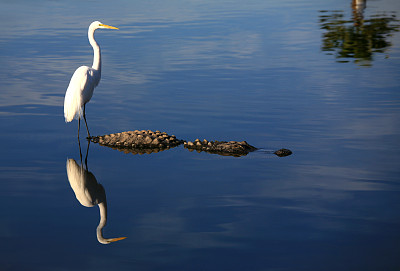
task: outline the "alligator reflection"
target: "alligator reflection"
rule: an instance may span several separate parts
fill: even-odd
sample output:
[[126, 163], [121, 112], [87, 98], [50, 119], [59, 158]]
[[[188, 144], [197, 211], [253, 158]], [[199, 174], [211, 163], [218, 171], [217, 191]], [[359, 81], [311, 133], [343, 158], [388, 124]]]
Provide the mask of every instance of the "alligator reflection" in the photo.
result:
[[80, 143], [79, 141], [80, 160], [81, 164], [80, 165], [73, 159], [68, 159], [66, 166], [67, 174], [70, 185], [74, 192], [77, 199], [83, 206], [88, 207], [92, 207], [96, 205], [99, 207], [100, 215], [100, 221], [97, 227], [96, 232], [98, 241], [103, 244], [108, 244], [112, 242], [118, 241], [126, 238], [127, 237], [111, 238], [104, 238], [102, 231], [106, 224], [107, 220], [107, 207], [106, 194], [104, 189], [102, 185], [98, 183], [95, 177], [88, 169], [87, 164], [87, 160], [89, 149], [90, 141], [88, 141], [87, 150], [85, 159], [85, 163], [86, 169], [83, 165], [82, 160], [82, 155]]
[[395, 12], [382, 12], [372, 15], [368, 18], [364, 18], [364, 11], [366, 7], [366, 0], [352, 0], [352, 17], [349, 21], [345, 19], [345, 12], [341, 11], [320, 11], [321, 15], [319, 16], [320, 20], [321, 28], [326, 31], [323, 35], [323, 39], [322, 50], [334, 55], [338, 60], [336, 61], [342, 63], [351, 62], [350, 59], [354, 59], [354, 62], [362, 66], [371, 66], [374, 54], [379, 53], [385, 53], [392, 44], [388, 39], [395, 32], [399, 32], [399, 24]]

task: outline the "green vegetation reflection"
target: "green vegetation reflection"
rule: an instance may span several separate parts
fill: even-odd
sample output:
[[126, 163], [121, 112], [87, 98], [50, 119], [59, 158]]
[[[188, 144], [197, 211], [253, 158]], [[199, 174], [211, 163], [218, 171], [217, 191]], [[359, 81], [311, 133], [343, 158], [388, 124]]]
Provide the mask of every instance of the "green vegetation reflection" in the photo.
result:
[[[323, 39], [322, 50], [336, 57], [338, 62], [345, 63], [352, 61], [362, 66], [371, 66], [374, 54], [379, 53], [386, 53], [387, 49], [392, 45], [389, 39], [394, 33], [399, 31], [399, 24], [395, 12], [382, 12], [371, 15], [367, 18], [364, 18], [364, 12], [366, 8], [366, 1], [352, 0], [352, 18], [349, 20], [345, 19], [345, 11], [320, 11], [319, 21], [321, 25], [321, 29], [326, 30], [323, 34]], [[389, 58], [388, 54], [384, 57]]]

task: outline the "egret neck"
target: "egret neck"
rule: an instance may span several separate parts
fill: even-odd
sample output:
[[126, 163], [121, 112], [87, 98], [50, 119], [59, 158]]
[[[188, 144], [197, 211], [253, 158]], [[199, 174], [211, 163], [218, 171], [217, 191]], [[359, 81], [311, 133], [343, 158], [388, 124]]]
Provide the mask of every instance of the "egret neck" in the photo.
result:
[[100, 78], [101, 74], [101, 52], [100, 48], [98, 44], [95, 40], [94, 37], [94, 33], [96, 29], [91, 25], [89, 28], [88, 32], [88, 36], [89, 42], [93, 49], [94, 55], [92, 68], [98, 71], [99, 75], [98, 78]]

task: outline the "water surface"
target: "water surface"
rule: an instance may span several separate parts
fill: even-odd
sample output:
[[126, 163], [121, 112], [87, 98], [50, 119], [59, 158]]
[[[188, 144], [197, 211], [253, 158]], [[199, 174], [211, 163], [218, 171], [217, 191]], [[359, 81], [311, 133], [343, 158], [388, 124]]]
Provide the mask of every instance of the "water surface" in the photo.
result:
[[[370, 0], [359, 10], [349, 1], [195, 1], [118, 1], [109, 2], [17, 1], [0, 3], [0, 20], [3, 30], [0, 40], [0, 138], [2, 143], [0, 172], [2, 216], [0, 220], [1, 265], [4, 270], [178, 270], [398, 270], [400, 266], [400, 151], [400, 62], [399, 3], [394, 0]], [[73, 71], [80, 65], [92, 65], [92, 51], [87, 40], [87, 27], [94, 19], [119, 27], [120, 31], [98, 30], [95, 37], [102, 48], [103, 62], [102, 80], [86, 110], [91, 134], [97, 135], [139, 129], [161, 130], [185, 140], [245, 140], [261, 150], [240, 158], [204, 153], [190, 152], [181, 147], [147, 155], [131, 155], [81, 140], [82, 162], [76, 133], [77, 122], [65, 123], [63, 117], [63, 98]], [[97, 193], [90, 208], [84, 207], [67, 173], [67, 160], [77, 164], [77, 171], [91, 178], [90, 184]], [[107, 224], [102, 231], [105, 238], [128, 237], [108, 245], [99, 244], [96, 231], [101, 219], [98, 203], [105, 201], [107, 205]], [[266, 152], [284, 147], [293, 150], [293, 155], [281, 158]], [[88, 147], [87, 172], [78, 170], [85, 160]]]

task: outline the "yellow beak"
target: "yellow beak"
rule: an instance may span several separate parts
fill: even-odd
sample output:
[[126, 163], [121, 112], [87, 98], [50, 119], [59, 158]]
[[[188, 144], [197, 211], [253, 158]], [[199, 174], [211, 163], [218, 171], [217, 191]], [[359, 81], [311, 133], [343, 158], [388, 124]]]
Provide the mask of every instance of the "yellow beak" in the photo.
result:
[[108, 241], [110, 242], [114, 242], [122, 240], [128, 238], [126, 237], [121, 237], [117, 238], [113, 238]]
[[100, 26], [110, 29], [115, 29], [119, 30], [120, 29], [116, 27], [103, 24], [100, 24]]

